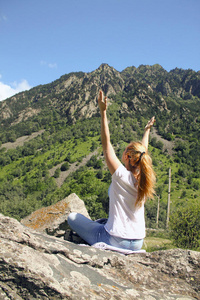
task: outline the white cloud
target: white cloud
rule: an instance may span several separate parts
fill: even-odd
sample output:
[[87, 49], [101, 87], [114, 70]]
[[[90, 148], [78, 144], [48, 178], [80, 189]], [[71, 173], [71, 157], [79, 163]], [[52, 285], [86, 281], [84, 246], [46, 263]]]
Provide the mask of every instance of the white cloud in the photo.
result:
[[0, 17], [0, 21], [7, 21], [7, 17], [5, 15], [1, 14]]
[[57, 68], [57, 64], [55, 63], [49, 63], [48, 66], [50, 68]]
[[41, 60], [40, 63], [42, 65], [46, 65], [47, 64], [46, 61]]
[[42, 66], [48, 66], [50, 68], [57, 68], [57, 64], [55, 63], [49, 63], [45, 61], [41, 60], [40, 63]]
[[[7, 98], [12, 96], [20, 92], [27, 90], [29, 90], [31, 87], [27, 81], [25, 79], [20, 82], [19, 83], [15, 81], [9, 85], [5, 84], [2, 82], [0, 82], [0, 101], [3, 100], [7, 99]], [[1, 74], [0, 77], [1, 79]]]

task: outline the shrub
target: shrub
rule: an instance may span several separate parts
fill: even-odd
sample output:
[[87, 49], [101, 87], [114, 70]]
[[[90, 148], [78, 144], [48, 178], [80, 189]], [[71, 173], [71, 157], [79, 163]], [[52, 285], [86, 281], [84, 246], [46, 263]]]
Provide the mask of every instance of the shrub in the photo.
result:
[[156, 147], [161, 150], [163, 149], [164, 144], [160, 141], [158, 141]]
[[59, 178], [60, 174], [60, 172], [61, 172], [59, 168], [57, 168], [54, 173], [53, 177], [55, 178]]
[[191, 200], [184, 203], [183, 201], [176, 209], [172, 215], [170, 219], [170, 226], [171, 236], [174, 241], [175, 245], [182, 248], [187, 248], [195, 250], [199, 249], [200, 251], [200, 217], [199, 219], [200, 211], [200, 204], [198, 200]]
[[61, 167], [61, 171], [65, 171], [69, 169], [69, 164], [70, 163], [67, 162], [63, 163]]

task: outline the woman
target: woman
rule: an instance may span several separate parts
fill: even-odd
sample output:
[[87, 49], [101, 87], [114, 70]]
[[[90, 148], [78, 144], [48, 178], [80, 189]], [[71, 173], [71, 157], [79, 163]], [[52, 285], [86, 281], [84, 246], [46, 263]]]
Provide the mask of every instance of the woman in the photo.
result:
[[102, 91], [99, 91], [98, 103], [101, 115], [101, 137], [104, 156], [109, 170], [112, 176], [112, 182], [109, 191], [109, 217], [106, 225], [90, 220], [81, 214], [75, 213], [71, 213], [68, 217], [68, 222], [71, 228], [83, 239], [91, 245], [99, 242], [103, 242], [109, 245], [120, 248], [132, 250], [136, 251], [141, 249], [145, 235], [144, 204], [147, 198], [152, 198], [154, 191], [155, 175], [152, 166], [151, 159], [147, 151], [149, 138], [150, 129], [153, 125], [155, 121], [154, 116], [146, 125], [143, 137], [142, 142], [131, 142], [126, 148], [123, 154], [122, 159], [123, 165], [117, 157], [111, 144], [108, 124], [106, 112], [107, 110], [107, 97], [104, 98]]

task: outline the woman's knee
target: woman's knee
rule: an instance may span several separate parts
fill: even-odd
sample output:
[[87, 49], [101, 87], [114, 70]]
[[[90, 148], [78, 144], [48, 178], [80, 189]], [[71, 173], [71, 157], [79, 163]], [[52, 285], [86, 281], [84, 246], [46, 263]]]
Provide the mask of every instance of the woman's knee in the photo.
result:
[[67, 220], [69, 224], [71, 221], [73, 221], [71, 222], [75, 221], [76, 217], [77, 217], [77, 213], [73, 212], [69, 214]]

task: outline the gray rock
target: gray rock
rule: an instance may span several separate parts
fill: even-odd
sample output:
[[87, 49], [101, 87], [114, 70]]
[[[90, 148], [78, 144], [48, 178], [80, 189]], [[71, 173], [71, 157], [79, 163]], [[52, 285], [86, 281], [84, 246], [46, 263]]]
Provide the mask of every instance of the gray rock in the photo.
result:
[[88, 246], [81, 246], [34, 230], [23, 225], [14, 219], [0, 215], [0, 299], [93, 299], [119, 299], [123, 300], [136, 299], [146, 300], [163, 299], [175, 299], [179, 300], [200, 299], [198, 294], [200, 278], [200, 253], [194, 251], [177, 249], [125, 256], [115, 252], [105, 251]]
[[76, 235], [72, 233], [68, 225], [67, 220], [69, 213], [73, 212], [77, 212], [82, 214], [89, 218], [90, 218], [84, 203], [75, 193], [73, 193], [64, 199], [50, 206], [39, 209], [34, 212], [30, 215], [21, 220], [22, 224], [32, 229], [58, 237], [62, 237], [65, 239], [72, 241], [76, 241], [80, 242], [81, 240]]

